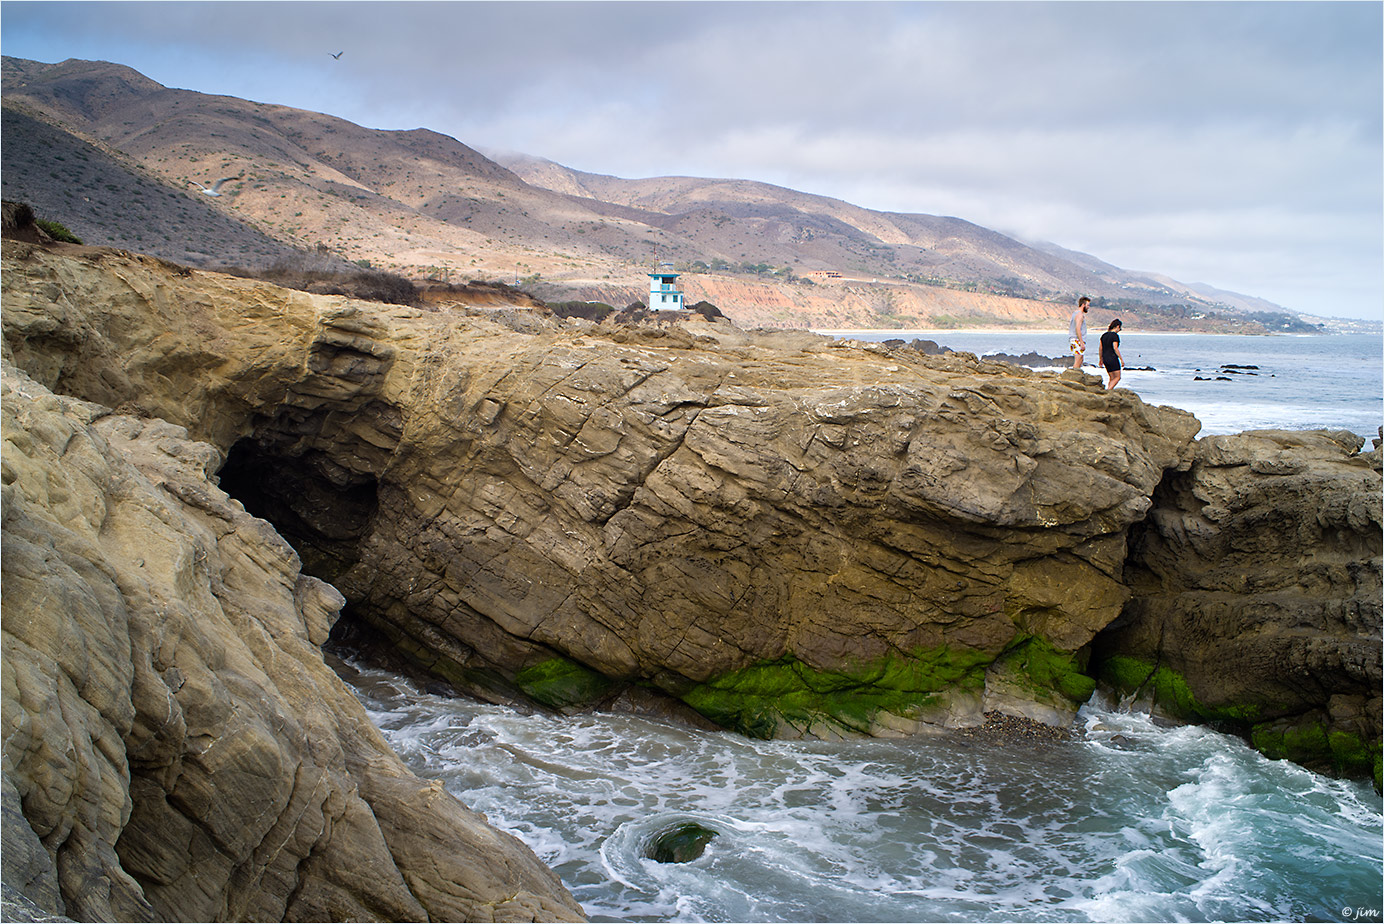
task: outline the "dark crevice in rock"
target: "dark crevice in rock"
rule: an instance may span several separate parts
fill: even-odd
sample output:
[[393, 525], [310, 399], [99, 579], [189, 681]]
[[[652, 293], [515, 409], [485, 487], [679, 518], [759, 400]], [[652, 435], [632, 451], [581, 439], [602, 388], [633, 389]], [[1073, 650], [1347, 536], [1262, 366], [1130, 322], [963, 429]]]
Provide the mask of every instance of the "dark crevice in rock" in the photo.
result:
[[1120, 616], [1094, 638], [1092, 666], [1099, 679], [1141, 709], [1172, 721], [1197, 723], [1242, 736], [1268, 757], [1287, 758], [1323, 773], [1381, 778], [1379, 740], [1379, 536], [1376, 512], [1356, 499], [1378, 463], [1333, 446], [1330, 434], [1265, 433], [1212, 438], [1201, 445], [1190, 469], [1168, 471], [1154, 492], [1147, 517], [1130, 527], [1123, 580], [1131, 595]]
[[308, 451], [296, 456], [277, 454], [273, 446], [249, 437], [233, 445], [219, 474], [221, 488], [241, 502], [248, 512], [271, 523], [299, 554], [306, 573], [332, 583], [360, 559], [359, 542], [367, 534], [378, 505], [376, 479], [347, 472], [320, 451]]

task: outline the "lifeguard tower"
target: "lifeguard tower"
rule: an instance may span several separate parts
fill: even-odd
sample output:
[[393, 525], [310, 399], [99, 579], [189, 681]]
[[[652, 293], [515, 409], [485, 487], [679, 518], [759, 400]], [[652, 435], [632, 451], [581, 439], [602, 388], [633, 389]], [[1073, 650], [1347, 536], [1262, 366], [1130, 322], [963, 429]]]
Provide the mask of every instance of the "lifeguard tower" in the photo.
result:
[[684, 310], [684, 293], [676, 288], [679, 274], [673, 271], [672, 263], [661, 263], [659, 272], [649, 273], [650, 281], [649, 307], [653, 310]]

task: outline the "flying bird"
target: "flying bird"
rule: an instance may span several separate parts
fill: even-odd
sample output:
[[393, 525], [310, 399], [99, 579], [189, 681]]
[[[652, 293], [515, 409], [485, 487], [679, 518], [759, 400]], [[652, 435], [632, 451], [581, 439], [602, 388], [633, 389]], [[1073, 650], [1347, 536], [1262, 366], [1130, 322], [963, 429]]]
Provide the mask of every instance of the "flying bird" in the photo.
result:
[[195, 181], [190, 181], [195, 185], [206, 195], [214, 197], [221, 197], [219, 190], [224, 183], [242, 178], [244, 173], [231, 177], [227, 177], [216, 180], [210, 187], [205, 187]]
[[342, 52], [338, 52], [330, 55], [335, 59], [339, 59], [342, 55], [344, 51]]

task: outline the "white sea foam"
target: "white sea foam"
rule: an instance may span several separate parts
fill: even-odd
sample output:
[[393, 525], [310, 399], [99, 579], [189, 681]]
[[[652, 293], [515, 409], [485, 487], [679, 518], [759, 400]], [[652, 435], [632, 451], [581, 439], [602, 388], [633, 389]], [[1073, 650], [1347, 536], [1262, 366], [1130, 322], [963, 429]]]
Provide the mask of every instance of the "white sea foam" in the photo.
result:
[[[1324, 778], [1290, 764], [1267, 761], [1239, 741], [1199, 727], [1160, 728], [1148, 718], [1096, 700], [1081, 713], [1082, 736], [1074, 742], [1034, 746], [945, 737], [896, 741], [761, 742], [726, 733], [704, 733], [625, 715], [548, 716], [425, 694], [384, 672], [362, 670], [356, 689], [388, 738], [417, 773], [442, 779], [454, 794], [527, 843], [557, 871], [594, 921], [909, 921], [1252, 920], [1330, 918], [1342, 907], [1380, 907], [1380, 801], [1368, 786]], [[678, 820], [691, 820], [718, 832], [701, 856], [686, 864], [662, 864], [644, 855], [650, 833]]]

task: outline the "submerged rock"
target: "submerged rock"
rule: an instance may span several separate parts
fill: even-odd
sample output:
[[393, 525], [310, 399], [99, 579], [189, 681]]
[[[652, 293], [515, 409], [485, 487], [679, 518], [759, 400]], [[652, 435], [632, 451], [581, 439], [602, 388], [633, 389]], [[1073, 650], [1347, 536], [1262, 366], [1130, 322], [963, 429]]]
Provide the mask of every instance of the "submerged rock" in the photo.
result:
[[692, 861], [700, 857], [711, 840], [717, 836], [717, 832], [694, 822], [683, 822], [657, 832], [650, 837], [645, 846], [645, 855], [649, 858], [661, 863], [683, 863]]

